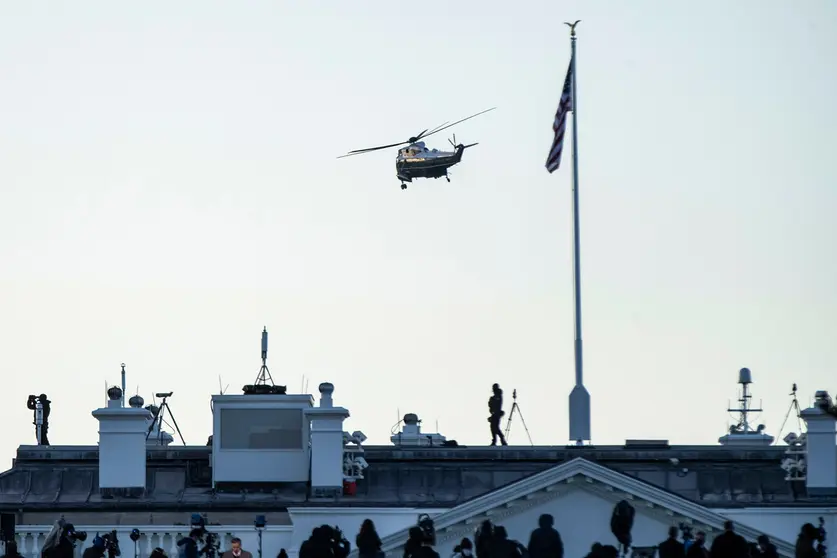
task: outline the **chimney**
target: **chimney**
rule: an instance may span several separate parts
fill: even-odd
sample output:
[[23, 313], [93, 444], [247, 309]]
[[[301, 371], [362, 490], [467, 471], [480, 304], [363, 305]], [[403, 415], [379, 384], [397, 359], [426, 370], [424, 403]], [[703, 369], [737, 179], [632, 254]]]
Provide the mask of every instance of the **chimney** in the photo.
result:
[[344, 438], [343, 421], [350, 416], [349, 410], [341, 407], [334, 407], [332, 395], [334, 388], [333, 384], [327, 382], [319, 385], [320, 399], [318, 407], [308, 409], [306, 413], [311, 421], [310, 443], [311, 447], [311, 497], [337, 497], [343, 493], [344, 470]]
[[107, 406], [93, 411], [92, 415], [99, 421], [99, 488], [105, 492], [115, 489], [127, 489], [131, 492], [144, 490], [146, 485], [146, 439], [147, 427], [151, 414], [148, 410], [141, 408], [141, 398], [131, 398], [134, 404], [140, 403], [140, 407], [123, 407], [123, 391], [118, 387], [114, 386], [107, 391], [108, 399]]
[[812, 407], [802, 411], [801, 416], [807, 423], [806, 449], [807, 453], [806, 466], [806, 487], [809, 496], [830, 496], [837, 495], [837, 412], [827, 391], [816, 391], [815, 402]]

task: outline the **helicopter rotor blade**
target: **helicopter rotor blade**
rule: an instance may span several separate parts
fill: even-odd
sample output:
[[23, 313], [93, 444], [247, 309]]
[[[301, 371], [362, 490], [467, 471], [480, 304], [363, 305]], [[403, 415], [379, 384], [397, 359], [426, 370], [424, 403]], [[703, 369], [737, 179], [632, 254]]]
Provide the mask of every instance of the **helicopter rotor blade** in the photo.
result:
[[414, 139], [418, 140], [422, 138], [437, 132], [449, 123], [449, 121], [447, 121], [434, 128], [430, 130], [426, 130], [420, 134]]
[[387, 145], [361, 149], [352, 151], [344, 155], [339, 156], [336, 158], [342, 158], [350, 156], [388, 148], [395, 147], [401, 145], [410, 143], [409, 141], [396, 143]]
[[450, 124], [444, 125], [441, 126], [428, 133], [421, 136], [422, 139], [436, 133], [451, 127], [455, 125], [475, 117], [488, 112], [496, 109], [496, 107], [492, 107], [470, 116]]

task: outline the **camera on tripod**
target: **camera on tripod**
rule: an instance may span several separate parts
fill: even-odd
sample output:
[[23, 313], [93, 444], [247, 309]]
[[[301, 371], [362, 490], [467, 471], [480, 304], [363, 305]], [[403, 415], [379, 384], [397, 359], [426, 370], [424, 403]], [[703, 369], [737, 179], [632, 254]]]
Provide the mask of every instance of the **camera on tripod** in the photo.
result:
[[220, 553], [220, 540], [216, 533], [209, 532], [206, 528], [206, 517], [198, 513], [194, 513], [191, 517], [191, 526], [194, 531], [199, 531], [199, 540], [203, 543], [203, 547], [198, 552], [208, 558], [214, 558]]

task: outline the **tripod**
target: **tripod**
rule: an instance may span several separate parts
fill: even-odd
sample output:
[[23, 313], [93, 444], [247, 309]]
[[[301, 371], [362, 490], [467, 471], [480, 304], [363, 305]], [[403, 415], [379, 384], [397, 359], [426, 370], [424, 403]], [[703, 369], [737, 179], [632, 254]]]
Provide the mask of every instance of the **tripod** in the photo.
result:
[[522, 423], [530, 443], [530, 445], [534, 446], [533, 442], [521, 410], [517, 402], [517, 396], [516, 389], [514, 389], [512, 394], [513, 402], [506, 424], [506, 429], [504, 435], [507, 440], [509, 437], [512, 421], [516, 411], [520, 419], [521, 423]]
[[795, 410], [798, 426], [798, 431], [802, 434], [802, 423], [800, 418], [801, 412], [797, 397], [797, 385], [795, 382], [792, 386], [792, 391], [789, 395], [793, 397], [783, 422], [780, 428], [778, 436], [776, 437], [777, 441], [779, 440], [789, 418], [790, 418], [791, 412]]
[[169, 392], [165, 393], [157, 393], [156, 396], [161, 398], [161, 403], [157, 415], [152, 423], [146, 436], [147, 441], [153, 430], [156, 422], [157, 428], [158, 443], [162, 444], [162, 438], [163, 432], [162, 428], [163, 424], [169, 425], [164, 419], [165, 411], [167, 410], [176, 432], [185, 446], [186, 444], [172, 411], [166, 399], [171, 396], [174, 392]]

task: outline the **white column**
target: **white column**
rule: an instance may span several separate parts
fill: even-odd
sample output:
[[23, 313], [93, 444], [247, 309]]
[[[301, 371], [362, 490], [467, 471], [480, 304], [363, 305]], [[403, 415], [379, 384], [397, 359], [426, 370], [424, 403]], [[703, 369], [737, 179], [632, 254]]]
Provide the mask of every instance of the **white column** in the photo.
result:
[[146, 485], [146, 434], [151, 414], [147, 409], [122, 407], [120, 388], [111, 388], [108, 394], [110, 398], [107, 407], [98, 409], [91, 413], [99, 422], [99, 488], [139, 488], [144, 489]]
[[833, 411], [830, 398], [826, 391], [817, 391], [817, 402], [811, 408], [803, 410], [800, 414], [807, 424], [806, 488], [809, 495], [818, 496], [830, 496], [837, 495], [837, 417], [828, 410]]
[[349, 411], [345, 408], [333, 406], [332, 395], [334, 387], [331, 383], [323, 383], [318, 387], [321, 394], [320, 405], [307, 411], [311, 420], [311, 489], [313, 497], [336, 497], [342, 494], [343, 488], [343, 452], [344, 448], [343, 433], [343, 422], [349, 415]]

